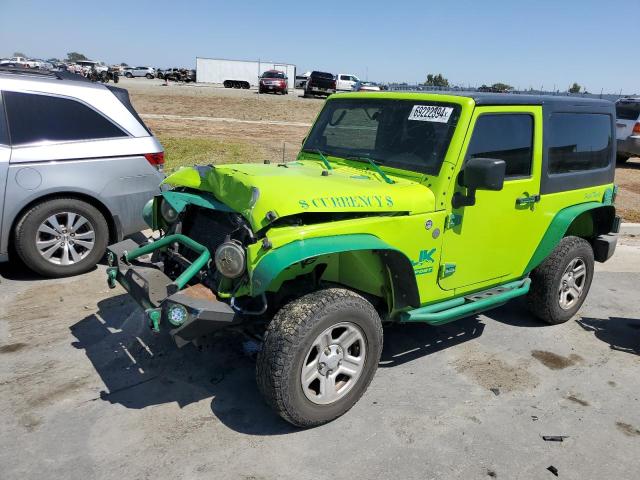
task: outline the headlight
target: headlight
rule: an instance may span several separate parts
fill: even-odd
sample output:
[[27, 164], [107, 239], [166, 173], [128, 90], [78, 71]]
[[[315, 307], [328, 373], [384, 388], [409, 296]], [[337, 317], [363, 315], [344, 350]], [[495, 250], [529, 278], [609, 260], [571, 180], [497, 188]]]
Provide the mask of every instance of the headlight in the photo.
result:
[[178, 212], [164, 199], [163, 199], [160, 206], [160, 212], [165, 221], [170, 224], [176, 221], [178, 217]]
[[238, 277], [244, 273], [246, 264], [245, 253], [241, 245], [234, 241], [228, 240], [219, 246], [215, 253], [214, 259], [217, 270], [225, 277], [233, 279]]

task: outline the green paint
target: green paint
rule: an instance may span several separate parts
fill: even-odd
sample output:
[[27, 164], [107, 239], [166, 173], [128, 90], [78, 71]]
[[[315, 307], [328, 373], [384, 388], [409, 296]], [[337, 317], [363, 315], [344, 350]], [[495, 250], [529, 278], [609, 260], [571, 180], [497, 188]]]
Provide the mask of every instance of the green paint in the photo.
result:
[[161, 309], [157, 308], [150, 308], [145, 310], [148, 320], [149, 326], [153, 332], [158, 333], [160, 332]]
[[527, 274], [540, 264], [555, 248], [565, 235], [569, 227], [576, 218], [581, 214], [587, 211], [604, 206], [600, 203], [594, 202], [588, 202], [564, 208], [557, 213], [552, 220], [524, 270], [523, 274]]
[[175, 242], [179, 243], [200, 254], [198, 257], [174, 282], [178, 287], [178, 289], [182, 289], [200, 270], [206, 266], [211, 256], [207, 248], [190, 238], [180, 234], [168, 235], [125, 254], [125, 260], [130, 261], [159, 249], [164, 248]]
[[482, 299], [473, 301], [465, 301], [465, 298], [461, 297], [431, 305], [407, 312], [401, 316], [401, 322], [405, 323], [414, 322], [424, 322], [433, 325], [440, 325], [499, 306], [512, 299], [526, 294], [529, 291], [531, 280], [527, 278], [522, 280], [501, 285], [506, 291], [492, 295]]
[[323, 237], [295, 241], [267, 253], [258, 261], [254, 268], [251, 276], [252, 294], [256, 296], [264, 292], [282, 271], [299, 262], [325, 255], [329, 255], [343, 252], [386, 250], [395, 250], [377, 237], [365, 234], [346, 235]]
[[175, 191], [167, 191], [162, 194], [164, 198], [174, 209], [178, 213], [182, 212], [186, 206], [190, 204], [209, 209], [228, 212], [232, 212], [233, 210], [221, 202], [217, 201], [212, 195], [205, 193], [195, 193]]

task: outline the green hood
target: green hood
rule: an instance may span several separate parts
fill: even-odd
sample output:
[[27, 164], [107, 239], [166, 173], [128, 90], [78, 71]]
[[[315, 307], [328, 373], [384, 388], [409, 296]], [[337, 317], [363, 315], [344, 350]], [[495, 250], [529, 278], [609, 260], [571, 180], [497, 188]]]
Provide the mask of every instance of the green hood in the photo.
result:
[[[184, 167], [166, 178], [165, 183], [209, 192], [217, 199], [245, 217], [255, 231], [268, 225], [273, 219], [308, 212], [318, 213], [369, 212], [403, 212], [420, 213], [434, 211], [435, 199], [430, 189], [419, 183], [396, 176], [391, 176], [395, 184], [386, 183], [378, 174], [371, 171], [346, 165], [332, 164], [333, 169], [328, 171], [329, 175], [323, 175], [324, 168], [316, 161], [298, 161], [285, 164], [235, 164], [210, 167]], [[276, 215], [270, 219], [266, 219], [269, 211]]]

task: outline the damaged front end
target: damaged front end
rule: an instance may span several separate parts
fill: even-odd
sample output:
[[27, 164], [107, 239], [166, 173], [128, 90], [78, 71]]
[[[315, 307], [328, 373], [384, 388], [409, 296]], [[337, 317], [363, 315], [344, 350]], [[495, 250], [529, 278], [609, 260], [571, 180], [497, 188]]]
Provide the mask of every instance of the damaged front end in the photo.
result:
[[[246, 247], [255, 241], [252, 230], [243, 217], [207, 193], [182, 188], [167, 191], [153, 199], [145, 209], [144, 216], [151, 227], [164, 233], [159, 239], [142, 245], [129, 238], [107, 248], [107, 271], [109, 287], [113, 288], [120, 283], [145, 311], [150, 328], [159, 332], [161, 325], [166, 325], [179, 346], [224, 327], [239, 324], [246, 314], [261, 314], [267, 308], [264, 298], [236, 301], [234, 295], [244, 295], [243, 285], [247, 283]], [[239, 303], [246, 303], [246, 309]]]

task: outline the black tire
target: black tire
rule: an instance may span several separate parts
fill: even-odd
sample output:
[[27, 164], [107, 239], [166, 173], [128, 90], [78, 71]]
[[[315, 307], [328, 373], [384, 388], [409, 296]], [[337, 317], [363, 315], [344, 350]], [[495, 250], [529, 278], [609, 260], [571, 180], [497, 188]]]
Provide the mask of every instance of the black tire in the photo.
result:
[[131, 72], [126, 72], [125, 75], [126, 78], [132, 78], [133, 76]]
[[151, 74], [147, 74], [145, 75], [147, 79], [152, 79], [155, 77]]
[[629, 159], [631, 157], [624, 155], [618, 154], [616, 158], [616, 162], [618, 165], [622, 165], [626, 163]]
[[[584, 239], [572, 235], [564, 238], [544, 262], [531, 272], [531, 287], [527, 297], [528, 306], [530, 311], [541, 320], [549, 324], [556, 325], [566, 322], [575, 315], [582, 305], [588, 294], [592, 282], [594, 269], [594, 258], [592, 246]], [[574, 259], [582, 259], [586, 268], [586, 277], [583, 281], [581, 293], [576, 302], [569, 308], [565, 309], [560, 306], [560, 290], [565, 271]]]
[[[109, 231], [107, 223], [100, 211], [93, 206], [76, 198], [60, 197], [39, 203], [33, 206], [22, 215], [15, 228], [14, 233], [15, 251], [28, 268], [44, 276], [56, 278], [80, 274], [86, 272], [96, 265], [104, 255], [109, 240]], [[69, 212], [81, 215], [87, 220], [93, 229], [95, 235], [94, 246], [81, 260], [66, 266], [52, 263], [44, 258], [36, 246], [37, 231], [41, 224], [51, 216], [64, 212]]]
[[[283, 306], [270, 323], [265, 334], [263, 347], [257, 358], [256, 374], [258, 386], [267, 403], [285, 420], [298, 427], [311, 427], [326, 423], [346, 413], [361, 397], [369, 385], [376, 371], [382, 350], [383, 336], [381, 321], [374, 307], [361, 296], [349, 290], [338, 288], [330, 288], [305, 295]], [[366, 350], [363, 367], [353, 386], [341, 397], [332, 403], [320, 405], [309, 400], [303, 391], [301, 377], [302, 367], [316, 337], [328, 328], [346, 320], [359, 327], [365, 340]]]

